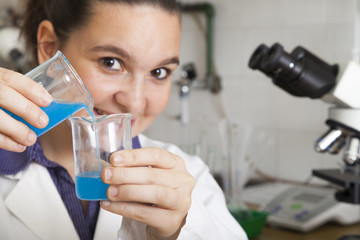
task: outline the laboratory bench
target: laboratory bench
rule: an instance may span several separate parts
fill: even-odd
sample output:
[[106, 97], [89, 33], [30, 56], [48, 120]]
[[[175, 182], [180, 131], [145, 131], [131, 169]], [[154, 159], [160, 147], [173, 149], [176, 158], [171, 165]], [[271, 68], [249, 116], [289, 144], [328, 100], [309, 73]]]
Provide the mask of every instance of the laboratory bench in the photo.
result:
[[254, 238], [251, 238], [251, 240], [340, 240], [342, 236], [353, 235], [360, 235], [360, 223], [354, 224], [355, 225], [344, 226], [334, 223], [328, 223], [310, 232], [306, 233], [302, 233], [280, 228], [278, 228], [267, 226], [264, 227], [260, 235]]
[[[341, 237], [355, 235], [360, 236], [360, 222], [350, 225], [342, 225], [338, 223], [334, 222], [329, 222], [311, 231], [307, 232], [300, 232], [281, 227], [271, 226], [267, 224], [263, 227], [260, 234], [254, 237], [250, 238], [250, 240], [354, 240], [351, 238], [346, 239]], [[249, 209], [258, 210], [259, 205], [248, 202], [247, 203], [245, 198], [245, 203]], [[268, 194], [266, 190], [264, 194]]]

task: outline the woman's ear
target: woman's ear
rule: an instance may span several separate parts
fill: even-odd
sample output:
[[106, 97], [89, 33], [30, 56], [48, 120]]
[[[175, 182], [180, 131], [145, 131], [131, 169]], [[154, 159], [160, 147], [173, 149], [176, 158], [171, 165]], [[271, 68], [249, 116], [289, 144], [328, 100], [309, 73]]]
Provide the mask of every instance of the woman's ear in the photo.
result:
[[38, 57], [38, 61], [40, 64], [52, 57], [56, 52], [58, 49], [58, 44], [57, 37], [54, 30], [53, 25], [50, 21], [46, 20], [45, 20], [40, 23], [40, 24], [38, 28], [37, 37], [38, 46], [37, 51]]

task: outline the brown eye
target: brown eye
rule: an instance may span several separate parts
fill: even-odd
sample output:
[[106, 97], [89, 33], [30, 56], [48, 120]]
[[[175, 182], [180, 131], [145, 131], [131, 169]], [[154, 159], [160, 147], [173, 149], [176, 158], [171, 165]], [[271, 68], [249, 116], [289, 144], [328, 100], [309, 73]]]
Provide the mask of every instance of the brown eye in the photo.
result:
[[160, 80], [164, 79], [168, 77], [169, 71], [167, 69], [163, 68], [160, 68], [156, 69], [152, 71], [151, 70], [151, 75], [156, 78]]
[[103, 66], [108, 69], [114, 71], [121, 70], [121, 64], [119, 60], [115, 58], [105, 57], [107, 58], [102, 58], [100, 61]]

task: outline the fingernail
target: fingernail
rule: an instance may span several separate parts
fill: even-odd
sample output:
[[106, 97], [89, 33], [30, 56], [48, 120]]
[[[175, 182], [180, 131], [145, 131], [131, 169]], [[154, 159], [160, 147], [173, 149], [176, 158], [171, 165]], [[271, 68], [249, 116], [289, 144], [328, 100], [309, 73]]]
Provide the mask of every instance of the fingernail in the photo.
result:
[[41, 98], [41, 101], [46, 104], [50, 104], [52, 101], [52, 96], [46, 92], [46, 93], [43, 94]]
[[112, 177], [113, 173], [112, 175], [112, 169], [110, 168], [105, 168], [105, 179], [106, 181], [110, 181]]
[[109, 207], [111, 203], [109, 202], [111, 201], [103, 201], [101, 202], [102, 206], [107, 207]]
[[110, 186], [109, 189], [110, 196], [115, 197], [118, 195], [118, 191], [117, 187]]
[[48, 123], [48, 116], [44, 113], [43, 113], [40, 115], [39, 122], [40, 125], [45, 127]]
[[17, 149], [22, 152], [26, 149], [26, 146], [20, 145], [22, 144], [17, 144]]
[[123, 160], [120, 154], [116, 154], [114, 157], [113, 162], [114, 160], [114, 164], [120, 165], [123, 161]]
[[28, 143], [32, 143], [35, 142], [37, 136], [36, 135], [33, 131], [30, 131], [27, 137], [27, 141]]

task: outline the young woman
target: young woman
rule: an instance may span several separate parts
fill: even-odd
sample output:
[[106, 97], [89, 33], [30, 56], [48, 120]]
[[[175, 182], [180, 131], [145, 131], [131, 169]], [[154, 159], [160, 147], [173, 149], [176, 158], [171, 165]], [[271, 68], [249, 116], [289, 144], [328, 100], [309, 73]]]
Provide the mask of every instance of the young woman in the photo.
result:
[[[94, 98], [96, 114], [132, 113], [133, 150], [123, 150], [111, 155], [112, 167], [105, 168], [102, 173], [102, 180], [110, 185], [107, 192], [109, 201], [91, 202], [77, 200], [74, 189], [74, 170], [70, 124], [66, 121], [39, 138], [26, 126], [0, 110], [0, 191], [0, 239], [197, 239], [247, 239], [246, 235], [227, 210], [223, 194], [210, 174], [208, 169], [199, 158], [186, 155], [175, 146], [148, 139], [142, 133], [166, 107], [170, 93], [171, 75], [179, 63], [180, 33], [180, 14], [175, 0], [29, 0], [25, 11], [23, 31], [30, 57], [39, 65], [54, 55], [57, 50], [61, 50], [79, 74]], [[38, 84], [22, 75], [5, 69], [0, 69], [0, 106], [20, 116], [35, 127], [45, 127], [49, 117], [39, 108], [51, 104], [51, 96]]]

